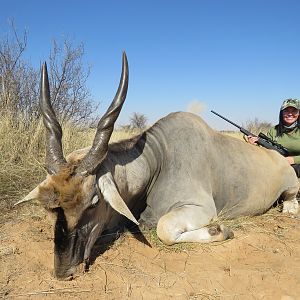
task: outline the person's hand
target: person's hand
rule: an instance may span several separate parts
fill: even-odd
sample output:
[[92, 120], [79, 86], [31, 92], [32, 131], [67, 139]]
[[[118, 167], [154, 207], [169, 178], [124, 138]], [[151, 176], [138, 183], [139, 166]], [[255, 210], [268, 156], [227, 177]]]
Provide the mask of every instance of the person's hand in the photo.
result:
[[249, 143], [255, 145], [256, 145], [257, 141], [258, 141], [258, 137], [256, 136], [246, 136], [246, 138], [248, 142]]
[[295, 163], [294, 158], [295, 157], [289, 156], [287, 157], [285, 157], [289, 164], [291, 165]]

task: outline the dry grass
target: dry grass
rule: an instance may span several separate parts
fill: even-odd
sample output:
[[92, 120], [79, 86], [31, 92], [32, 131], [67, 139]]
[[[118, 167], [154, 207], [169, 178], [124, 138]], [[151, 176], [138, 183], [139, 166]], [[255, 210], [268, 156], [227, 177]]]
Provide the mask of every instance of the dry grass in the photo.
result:
[[18, 118], [8, 115], [0, 117], [0, 154], [1, 152], [0, 161], [0, 199], [1, 211], [5, 208], [9, 207], [13, 201], [17, 199], [21, 195], [36, 181], [40, 178], [43, 173], [43, 169], [41, 163], [43, 139], [41, 135], [42, 128], [41, 123], [39, 120], [27, 124], [22, 118]]
[[[0, 202], [0, 207], [2, 218], [4, 213], [11, 208], [13, 204], [24, 196], [40, 182], [45, 177], [46, 173], [44, 169], [44, 156], [45, 150], [44, 127], [41, 119], [34, 120], [30, 122], [26, 122], [22, 116], [13, 116], [9, 114], [4, 114], [0, 116]], [[65, 156], [76, 149], [84, 148], [91, 145], [94, 137], [95, 129], [84, 129], [72, 126], [68, 124], [63, 127], [63, 144]], [[130, 137], [137, 132], [123, 130], [114, 132], [110, 141], [115, 141]]]

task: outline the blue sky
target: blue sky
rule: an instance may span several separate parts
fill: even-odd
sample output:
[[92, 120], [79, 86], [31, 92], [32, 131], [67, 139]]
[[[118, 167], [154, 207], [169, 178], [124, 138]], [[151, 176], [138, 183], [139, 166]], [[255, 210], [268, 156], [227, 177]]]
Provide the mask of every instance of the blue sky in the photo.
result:
[[122, 51], [126, 50], [130, 69], [129, 88], [125, 105], [118, 121], [119, 125], [127, 123], [131, 114], [137, 112], [145, 114], [152, 123], [172, 111], [185, 111], [191, 103], [201, 104], [204, 109], [201, 115], [211, 127], [218, 129], [234, 129], [231, 125], [211, 114], [209, 110], [214, 110], [240, 124], [256, 119], [277, 123], [279, 108], [283, 99], [291, 97], [300, 99], [300, 0], [243, 0], [143, 1], [130, 0], [116, 1], [59, 1], [7, 0], [1, 2], [0, 19], [0, 36], [8, 31], [7, 19], [12, 18], [18, 30], [28, 29], [28, 45], [26, 56], [36, 67], [48, 57], [53, 39], [62, 40], [66, 37], [72, 39], [75, 46], [82, 42], [85, 47], [84, 60], [93, 67], [88, 83], [94, 99], [100, 103], [100, 113], [104, 112], [115, 94], [120, 76]]

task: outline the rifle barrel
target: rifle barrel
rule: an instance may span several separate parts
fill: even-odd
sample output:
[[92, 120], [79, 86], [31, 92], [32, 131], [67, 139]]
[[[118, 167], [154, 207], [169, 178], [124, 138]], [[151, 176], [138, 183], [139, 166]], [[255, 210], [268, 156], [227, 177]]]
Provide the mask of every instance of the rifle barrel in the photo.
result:
[[[287, 149], [281, 145], [273, 141], [265, 135], [262, 133], [261, 132], [258, 136], [257, 144], [262, 146], [268, 149], [276, 150], [278, 152], [282, 155], [284, 156], [288, 156], [290, 154], [289, 153], [288, 149]], [[238, 125], [226, 118], [212, 110], [211, 111], [211, 112], [228, 122], [238, 128], [239, 128], [240, 132], [248, 136], [256, 136], [254, 134]]]
[[249, 131], [245, 129], [237, 124], [228, 119], [223, 116], [212, 110], [211, 111], [211, 112], [228, 122], [236, 127], [240, 130], [240, 132], [248, 136], [257, 136], [255, 135]]
[[242, 127], [226, 118], [223, 116], [212, 110], [211, 111], [211, 112], [218, 116], [226, 121], [230, 123], [241, 130], [242, 128]]

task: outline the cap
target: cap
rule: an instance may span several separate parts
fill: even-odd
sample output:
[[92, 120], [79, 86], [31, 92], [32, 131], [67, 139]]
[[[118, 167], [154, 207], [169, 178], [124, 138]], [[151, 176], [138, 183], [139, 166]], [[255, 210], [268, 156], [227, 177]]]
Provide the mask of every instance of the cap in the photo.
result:
[[288, 107], [293, 107], [297, 109], [300, 109], [299, 100], [297, 99], [290, 99], [292, 98], [284, 100], [281, 106], [281, 109], [279, 110], [283, 110]]

